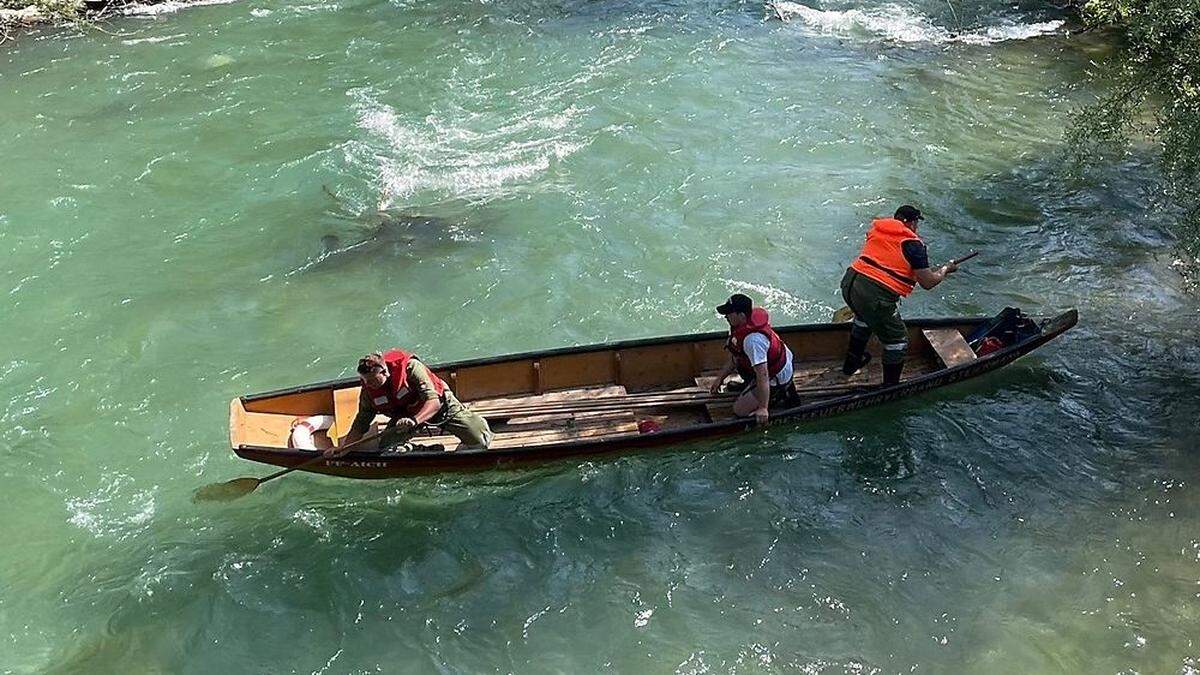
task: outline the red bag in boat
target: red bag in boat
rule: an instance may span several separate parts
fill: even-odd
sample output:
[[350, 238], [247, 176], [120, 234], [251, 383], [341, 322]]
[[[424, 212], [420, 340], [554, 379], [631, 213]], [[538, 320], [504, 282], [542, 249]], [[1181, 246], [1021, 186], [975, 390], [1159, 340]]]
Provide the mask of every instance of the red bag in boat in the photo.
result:
[[638, 429], [639, 433], [644, 434], [655, 433], [661, 431], [661, 425], [656, 421], [652, 419], [644, 419], [638, 422]]
[[1004, 343], [999, 338], [993, 337], [987, 337], [982, 342], [977, 352], [978, 356], [983, 356], [996, 351], [1004, 347]]

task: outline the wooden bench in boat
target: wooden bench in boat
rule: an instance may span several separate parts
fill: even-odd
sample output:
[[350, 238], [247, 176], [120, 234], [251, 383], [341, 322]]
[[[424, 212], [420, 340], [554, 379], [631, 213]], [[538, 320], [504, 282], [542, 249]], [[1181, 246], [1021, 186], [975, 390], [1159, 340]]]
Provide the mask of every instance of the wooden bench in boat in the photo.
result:
[[951, 328], [944, 329], [923, 329], [922, 333], [933, 349], [943, 367], [951, 367], [975, 360], [978, 358], [959, 330]]

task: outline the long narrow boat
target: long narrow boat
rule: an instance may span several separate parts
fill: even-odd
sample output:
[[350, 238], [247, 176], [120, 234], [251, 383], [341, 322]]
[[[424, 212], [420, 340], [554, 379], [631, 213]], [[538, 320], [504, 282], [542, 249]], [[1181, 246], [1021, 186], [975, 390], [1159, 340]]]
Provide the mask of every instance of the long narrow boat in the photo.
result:
[[[382, 452], [368, 441], [344, 456], [306, 464], [305, 471], [355, 478], [387, 478], [416, 474], [512, 467], [564, 458], [644, 450], [746, 431], [755, 423], [732, 415], [733, 394], [711, 396], [708, 385], [728, 357], [723, 348], [727, 333], [714, 332], [568, 348], [435, 365], [431, 368], [448, 383], [459, 398], [488, 419], [496, 436], [490, 449], [463, 449], [456, 437], [424, 434], [415, 439], [416, 447], [404, 453]], [[973, 378], [1001, 367], [1049, 342], [1077, 324], [1077, 312], [1073, 309], [1054, 317], [1030, 319], [1027, 332], [1005, 344], [989, 343], [990, 351], [974, 348], [965, 339], [988, 325], [989, 318], [955, 318], [908, 321], [910, 347], [903, 380], [895, 386], [881, 387], [878, 345], [872, 340], [873, 361], [862, 371], [848, 378], [840, 370], [850, 324], [797, 325], [776, 329], [794, 353], [796, 386], [802, 398], [794, 407], [772, 411], [772, 422], [793, 423], [858, 410]], [[349, 378], [235, 398], [230, 403], [230, 441], [235, 454], [245, 459], [283, 467], [299, 466], [331, 443], [325, 431], [314, 435], [318, 451], [289, 448], [294, 420], [314, 415], [333, 415], [335, 434], [344, 434], [357, 411], [358, 379]]]

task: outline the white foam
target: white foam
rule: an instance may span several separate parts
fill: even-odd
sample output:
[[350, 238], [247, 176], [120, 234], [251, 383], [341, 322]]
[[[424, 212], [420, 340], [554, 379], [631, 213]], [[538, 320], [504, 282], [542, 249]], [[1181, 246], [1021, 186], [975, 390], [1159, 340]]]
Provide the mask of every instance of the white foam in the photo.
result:
[[752, 296], [758, 305], [771, 308], [771, 312], [790, 317], [800, 316], [823, 315], [832, 311], [831, 307], [817, 301], [812, 301], [795, 295], [789, 291], [772, 286], [735, 279], [720, 279], [725, 285], [735, 290]]
[[145, 3], [136, 3], [126, 6], [122, 10], [122, 14], [126, 15], [149, 16], [171, 13], [190, 7], [212, 5], [229, 4], [237, 0], [167, 0], [166, 2], [149, 4]]
[[982, 31], [976, 31], [957, 36], [956, 41], [971, 44], [989, 44], [1011, 40], [1023, 40], [1057, 33], [1065, 23], [1061, 20], [1054, 20], [1045, 22], [988, 27]]
[[66, 506], [71, 515], [68, 522], [98, 537], [115, 535], [120, 538], [139, 532], [152, 521], [155, 513], [156, 501], [152, 490], [142, 490], [128, 494], [133, 482], [130, 477], [122, 475], [108, 475], [104, 485], [87, 497], [67, 499]]
[[359, 109], [358, 126], [386, 147], [371, 142], [348, 150], [351, 155], [368, 151], [378, 173], [380, 198], [377, 207], [384, 210], [419, 191], [428, 190], [439, 191], [455, 197], [494, 196], [505, 189], [531, 182], [550, 169], [553, 164], [573, 154], [586, 144], [573, 135], [582, 111], [575, 107], [526, 110], [513, 119], [492, 121], [473, 115], [459, 119], [445, 119], [433, 114], [419, 120], [403, 120], [392, 107], [379, 102], [371, 95], [360, 92], [356, 95]]
[[[179, 34], [160, 36], [156, 36], [132, 39], [123, 40], [122, 45], [131, 46], [145, 43], [154, 44], [182, 37], [186, 37], [187, 33], [179, 33]], [[143, 71], [144, 74], [149, 71]]]
[[929, 18], [903, 5], [888, 3], [872, 9], [822, 10], [788, 0], [779, 0], [769, 4], [768, 8], [785, 21], [796, 20], [816, 34], [850, 37], [865, 34], [900, 43], [958, 43], [985, 45], [1012, 40], [1022, 40], [1056, 33], [1065, 24], [1061, 20], [1033, 23], [995, 26], [958, 33], [934, 24]]

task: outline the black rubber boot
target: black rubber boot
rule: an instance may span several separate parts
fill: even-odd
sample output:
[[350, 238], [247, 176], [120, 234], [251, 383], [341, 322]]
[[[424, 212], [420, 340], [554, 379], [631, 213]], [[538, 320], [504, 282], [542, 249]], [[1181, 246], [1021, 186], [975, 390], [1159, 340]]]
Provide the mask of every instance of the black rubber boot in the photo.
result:
[[894, 385], [899, 383], [901, 379], [901, 374], [904, 366], [903, 362], [897, 363], [885, 363], [883, 365], [883, 386], [889, 386]]
[[852, 375], [860, 370], [868, 364], [872, 358], [872, 354], [863, 352], [859, 357], [852, 354], [847, 354], [843, 367], [843, 373], [848, 376]]
[[866, 352], [866, 347], [870, 337], [870, 331], [860, 330], [857, 325], [851, 331], [848, 349], [843, 368], [843, 373], [848, 376], [858, 371], [870, 361], [871, 355]]

